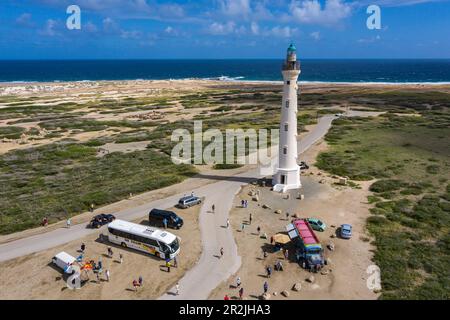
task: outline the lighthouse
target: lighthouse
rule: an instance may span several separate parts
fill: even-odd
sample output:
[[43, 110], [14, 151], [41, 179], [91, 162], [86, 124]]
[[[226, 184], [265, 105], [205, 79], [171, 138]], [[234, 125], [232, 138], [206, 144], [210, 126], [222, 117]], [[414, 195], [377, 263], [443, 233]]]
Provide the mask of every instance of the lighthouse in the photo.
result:
[[301, 187], [300, 176], [300, 169], [297, 162], [298, 153], [297, 148], [297, 95], [298, 87], [297, 82], [300, 72], [300, 64], [297, 60], [296, 48], [292, 43], [287, 50], [287, 56], [282, 68], [282, 73], [284, 82], [283, 87], [283, 94], [281, 110], [280, 132], [279, 137], [279, 155], [278, 166], [275, 174], [273, 178], [274, 191], [281, 192], [285, 192], [291, 189], [297, 189]]

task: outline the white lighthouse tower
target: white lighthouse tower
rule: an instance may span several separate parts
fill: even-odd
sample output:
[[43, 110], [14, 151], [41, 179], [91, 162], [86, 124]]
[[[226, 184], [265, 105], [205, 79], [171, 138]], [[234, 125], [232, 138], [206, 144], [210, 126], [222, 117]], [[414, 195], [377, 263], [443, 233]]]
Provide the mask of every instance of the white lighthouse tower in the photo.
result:
[[279, 161], [277, 170], [273, 178], [274, 191], [281, 192], [285, 192], [291, 189], [297, 189], [301, 187], [300, 176], [300, 169], [297, 162], [298, 151], [297, 150], [297, 93], [298, 89], [297, 80], [300, 73], [300, 64], [297, 60], [295, 45], [291, 44], [287, 51], [287, 56], [282, 68], [283, 79], [284, 79], [282, 104], [281, 111], [280, 133], [279, 138]]

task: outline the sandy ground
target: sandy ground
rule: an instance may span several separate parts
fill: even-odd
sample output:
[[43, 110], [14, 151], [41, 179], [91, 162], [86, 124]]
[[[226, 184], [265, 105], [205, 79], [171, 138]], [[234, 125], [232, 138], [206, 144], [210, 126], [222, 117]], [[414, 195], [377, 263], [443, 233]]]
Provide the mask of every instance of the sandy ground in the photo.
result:
[[[161, 117], [154, 121], [159, 123], [170, 122], [183, 119], [189, 120], [203, 112], [210, 115], [215, 106], [196, 108], [184, 108], [177, 99], [181, 95], [211, 90], [248, 89], [250, 93], [255, 88], [261, 89], [274, 90], [280, 89], [281, 82], [234, 82], [207, 80], [136, 80], [132, 81], [92, 81], [49, 83], [0, 83], [0, 97], [12, 97], [27, 105], [53, 105], [66, 102], [86, 103], [104, 100], [118, 100], [128, 98], [147, 98], [170, 97], [170, 101], [175, 105], [162, 107], [156, 111]], [[375, 91], [408, 90], [415, 90], [427, 88], [450, 92], [450, 86], [446, 85], [397, 84], [365, 84], [301, 83], [301, 89], [303, 93], [320, 93], [324, 95], [338, 91], [345, 92], [360, 91], [367, 87]], [[121, 132], [133, 130], [119, 128], [104, 131], [81, 133], [71, 130], [61, 133], [61, 137], [45, 138], [45, 132], [40, 136], [30, 136], [25, 134], [19, 139], [1, 139], [0, 144], [0, 154], [16, 149], [23, 149], [33, 146], [39, 146], [70, 138], [83, 142], [96, 138], [116, 134], [119, 129]], [[72, 112], [82, 113], [81, 117], [86, 119], [107, 120], [139, 120], [139, 116], [153, 112], [153, 110], [146, 110], [123, 113], [109, 113], [105, 114], [98, 111], [93, 112], [88, 108], [80, 108]], [[13, 125], [22, 127], [28, 130], [32, 128], [41, 130], [37, 122], [22, 122]], [[23, 119], [0, 120], [0, 127], [11, 125], [14, 121]], [[251, 113], [251, 110], [234, 110], [229, 113], [238, 114]], [[0, 108], [6, 108], [13, 105], [0, 102]], [[352, 108], [358, 108], [358, 105], [348, 105]], [[149, 132], [154, 129], [148, 127]], [[336, 106], [332, 108], [342, 108]]]
[[[0, 299], [155, 299], [164, 293], [195, 264], [201, 254], [201, 243], [198, 225], [199, 205], [185, 210], [171, 208], [184, 219], [184, 226], [179, 230], [168, 229], [168, 231], [175, 234], [181, 238], [181, 250], [178, 259], [179, 266], [171, 269], [170, 274], [166, 270], [164, 261], [156, 257], [110, 244], [101, 242], [97, 234], [45, 251], [8, 261], [0, 264]], [[101, 257], [104, 267], [104, 271], [110, 270], [111, 278], [107, 283], [104, 273], [99, 282], [93, 273], [89, 272], [89, 281], [78, 290], [71, 290], [66, 287], [65, 278], [60, 270], [50, 263], [52, 257], [60, 251], [64, 251], [75, 257], [79, 255], [78, 251], [82, 242], [86, 243], [86, 250], [85, 259], [98, 261]], [[133, 289], [132, 281], [140, 276], [143, 276], [144, 284], [136, 293]], [[108, 246], [112, 247], [114, 254], [112, 259], [106, 255]], [[146, 224], [148, 219], [141, 219], [133, 222]], [[119, 253], [123, 253], [123, 264], [119, 264]]]
[[[263, 282], [268, 280], [271, 299], [376, 299], [377, 295], [366, 287], [367, 274], [366, 269], [372, 262], [371, 246], [365, 230], [365, 222], [369, 214], [367, 200], [369, 182], [361, 183], [361, 189], [333, 185], [338, 180], [319, 171], [312, 166], [302, 177], [305, 199], [301, 201], [297, 199], [298, 191], [292, 192], [289, 199], [280, 194], [274, 193], [267, 187], [245, 186], [234, 202], [234, 208], [230, 215], [230, 221], [242, 260], [242, 265], [238, 273], [220, 286], [211, 294], [210, 299], [223, 299], [226, 293], [235, 300], [238, 296], [238, 290], [235, 286], [237, 277], [241, 278], [245, 299], [258, 299], [263, 292]], [[291, 244], [288, 250], [290, 254], [288, 262], [284, 258], [282, 252], [273, 253], [269, 238], [275, 234], [284, 231], [293, 214], [303, 217], [318, 217], [327, 224], [328, 228], [323, 232], [316, 232], [324, 248], [332, 241], [336, 250], [325, 249], [325, 256], [330, 262], [324, 269], [326, 274], [316, 273], [313, 284], [305, 281], [311, 274], [294, 262], [294, 250]], [[354, 235], [351, 240], [344, 240], [333, 236], [339, 226], [344, 223], [352, 223]], [[326, 142], [320, 142], [304, 154], [304, 159], [311, 164], [318, 153], [326, 148]], [[285, 269], [281, 272], [275, 271], [270, 279], [266, 278], [265, 266], [269, 265], [273, 267], [277, 260], [281, 260]], [[260, 190], [260, 202], [254, 202], [248, 194], [252, 190]], [[264, 239], [257, 235], [257, 226], [261, 226], [261, 234], [266, 233], [269, 239]], [[249, 208], [243, 209], [240, 204], [241, 199], [249, 200]], [[302, 289], [298, 292], [291, 290], [295, 283], [301, 283]], [[279, 294], [285, 290], [289, 292], [289, 298]], [[263, 249], [269, 252], [267, 259], [263, 258]], [[252, 224], [248, 224], [250, 212], [253, 216]], [[291, 215], [288, 221], [286, 218], [286, 211]], [[271, 209], [263, 209], [263, 204], [267, 205]], [[240, 231], [243, 223], [245, 224], [244, 231]], [[283, 214], [275, 213], [279, 208]]]

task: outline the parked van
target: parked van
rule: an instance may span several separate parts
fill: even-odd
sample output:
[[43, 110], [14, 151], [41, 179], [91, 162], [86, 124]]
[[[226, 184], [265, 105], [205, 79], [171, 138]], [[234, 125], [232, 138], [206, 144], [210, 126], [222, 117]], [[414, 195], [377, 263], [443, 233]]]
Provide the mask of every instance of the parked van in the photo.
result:
[[76, 271], [72, 269], [72, 265], [76, 260], [75, 258], [65, 252], [60, 252], [52, 258], [52, 263], [54, 264], [64, 271], [65, 273], [72, 274]]
[[178, 203], [178, 206], [181, 208], [188, 208], [195, 205], [199, 204], [203, 201], [198, 197], [194, 196], [187, 196], [182, 198], [181, 198]]
[[179, 229], [183, 226], [183, 222], [182, 218], [178, 216], [178, 215], [171, 211], [156, 209], [152, 209], [149, 214], [149, 220], [150, 224], [155, 224], [159, 225], [164, 226], [164, 220], [165, 218], [167, 222], [167, 226], [175, 229]]

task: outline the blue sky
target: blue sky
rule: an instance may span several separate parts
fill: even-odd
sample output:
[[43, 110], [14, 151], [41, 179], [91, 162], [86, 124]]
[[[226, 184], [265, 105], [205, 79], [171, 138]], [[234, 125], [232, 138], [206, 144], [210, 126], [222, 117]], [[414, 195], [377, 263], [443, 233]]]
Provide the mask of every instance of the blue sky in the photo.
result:
[[[155, 0], [2, 0], [0, 4], [0, 59], [102, 59], [219, 58], [280, 58], [291, 41], [296, 43], [301, 58], [450, 58], [450, 0], [364, 0], [358, 1], [336, 0]], [[81, 30], [67, 30], [66, 25], [66, 9], [71, 3], [81, 7]], [[381, 6], [381, 30], [369, 30], [366, 26], [367, 15], [366, 10], [371, 3]]]

